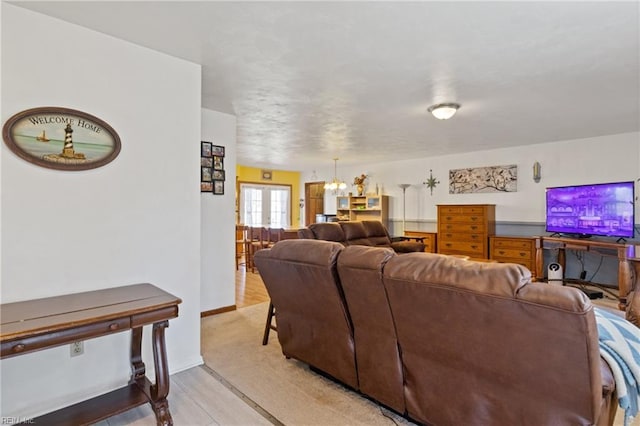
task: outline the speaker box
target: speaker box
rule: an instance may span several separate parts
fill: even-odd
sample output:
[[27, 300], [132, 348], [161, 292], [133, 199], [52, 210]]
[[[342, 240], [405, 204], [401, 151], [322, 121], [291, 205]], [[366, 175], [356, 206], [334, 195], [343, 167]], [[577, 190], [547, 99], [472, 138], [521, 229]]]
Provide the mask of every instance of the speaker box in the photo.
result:
[[558, 263], [553, 262], [555, 263], [550, 263], [548, 266], [548, 282], [554, 282], [557, 284], [562, 283], [563, 279], [563, 270], [562, 266]]

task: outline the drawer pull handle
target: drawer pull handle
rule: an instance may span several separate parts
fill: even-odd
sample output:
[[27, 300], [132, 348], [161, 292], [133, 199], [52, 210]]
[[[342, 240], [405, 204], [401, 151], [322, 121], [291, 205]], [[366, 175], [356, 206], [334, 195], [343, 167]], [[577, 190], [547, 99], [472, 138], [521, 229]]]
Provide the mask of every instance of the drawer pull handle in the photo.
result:
[[471, 220], [474, 221], [478, 220], [478, 217], [473, 216], [472, 215]]
[[450, 246], [453, 244], [449, 243], [444, 244], [448, 247], [452, 247]]
[[478, 227], [474, 225], [470, 227], [472, 230], [476, 230]]
[[499, 254], [503, 255], [506, 253], [503, 251], [498, 251]]
[[451, 215], [450, 217], [449, 215], [446, 219], [449, 221], [452, 219]]
[[114, 331], [119, 329], [119, 324], [117, 323], [113, 323], [109, 325], [109, 330]]
[[478, 247], [475, 245], [471, 245], [472, 250], [473, 249], [476, 249]]
[[15, 345], [12, 349], [14, 353], [16, 353], [24, 351], [26, 347], [25, 344], [20, 343], [20, 344]]
[[523, 252], [521, 252], [519, 253], [521, 257], [526, 257], [527, 253]]

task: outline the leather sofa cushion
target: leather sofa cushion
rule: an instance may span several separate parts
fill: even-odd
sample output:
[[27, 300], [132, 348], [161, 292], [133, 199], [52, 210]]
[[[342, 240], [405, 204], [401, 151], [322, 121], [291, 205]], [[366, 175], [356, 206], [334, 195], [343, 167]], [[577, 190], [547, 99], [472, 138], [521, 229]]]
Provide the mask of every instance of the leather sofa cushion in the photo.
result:
[[372, 244], [368, 238], [363, 224], [362, 222], [342, 222], [341, 225], [345, 238], [345, 245], [358, 245], [371, 246]]
[[321, 222], [319, 223], [310, 224], [309, 228], [313, 233], [316, 239], [321, 240], [328, 241], [339, 242], [344, 244], [346, 238], [343, 230], [339, 223], [333, 222]]
[[391, 246], [391, 241], [386, 230], [384, 226], [381, 222], [377, 221], [363, 221], [362, 223], [365, 230], [365, 236], [370, 240], [370, 245], [379, 246]]

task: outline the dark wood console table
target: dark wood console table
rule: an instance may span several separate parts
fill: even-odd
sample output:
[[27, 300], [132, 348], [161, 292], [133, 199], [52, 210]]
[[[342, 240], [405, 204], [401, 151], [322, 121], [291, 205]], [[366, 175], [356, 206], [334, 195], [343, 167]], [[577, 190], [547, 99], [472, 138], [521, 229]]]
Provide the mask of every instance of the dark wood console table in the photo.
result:
[[[164, 332], [169, 320], [178, 316], [178, 306], [180, 299], [150, 284], [138, 284], [127, 286], [12, 303], [2, 304], [0, 333], [1, 357], [6, 358], [131, 329], [131, 347], [130, 354], [132, 373], [129, 383], [122, 388], [34, 419], [34, 424], [51, 425], [82, 425], [94, 423], [137, 406], [149, 402], [155, 413], [158, 425], [173, 425], [168, 405], [169, 379]], [[141, 355], [142, 326], [152, 324], [153, 353], [156, 383], [152, 384], [145, 375], [145, 367]]]
[[[636, 250], [636, 246], [631, 244], [607, 242], [588, 239], [578, 239], [558, 237], [536, 237], [536, 278], [539, 282], [544, 279], [544, 255], [543, 250], [548, 249], [558, 249], [558, 263], [565, 269], [566, 255], [564, 250], [577, 250], [594, 252], [604, 256], [618, 257], [618, 280], [617, 285], [619, 292], [619, 310], [626, 310], [627, 296], [634, 286], [633, 279], [635, 279], [635, 288], [640, 290], [640, 250]], [[635, 273], [635, 277], [632, 276], [632, 267]]]

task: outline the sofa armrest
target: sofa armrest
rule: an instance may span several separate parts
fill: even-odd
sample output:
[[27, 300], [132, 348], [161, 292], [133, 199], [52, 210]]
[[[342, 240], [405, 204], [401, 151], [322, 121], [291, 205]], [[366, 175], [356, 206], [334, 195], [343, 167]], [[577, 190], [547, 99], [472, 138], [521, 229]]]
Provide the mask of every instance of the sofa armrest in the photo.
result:
[[412, 241], [391, 241], [391, 248], [397, 253], [423, 252], [425, 247], [424, 243], [420, 242]]

